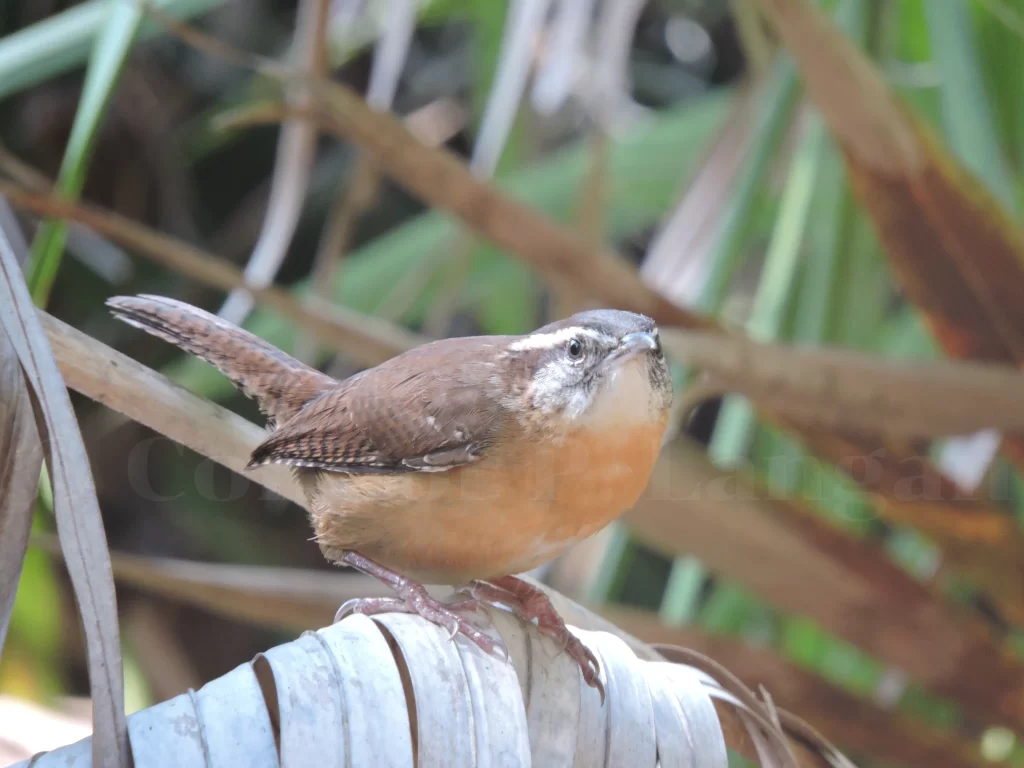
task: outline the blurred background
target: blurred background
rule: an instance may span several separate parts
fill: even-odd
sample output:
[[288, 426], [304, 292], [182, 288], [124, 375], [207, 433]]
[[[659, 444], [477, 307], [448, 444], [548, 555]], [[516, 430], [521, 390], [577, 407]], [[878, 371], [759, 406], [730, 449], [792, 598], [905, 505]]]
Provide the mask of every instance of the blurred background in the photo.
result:
[[[798, 3], [812, 20], [830, 20], [852, 47], [836, 46], [828, 27], [780, 25], [782, 0], [462, 0], [159, 0], [158, 8], [229, 45], [332, 78], [363, 95], [374, 111], [395, 113], [418, 142], [457, 154], [476, 177], [553, 220], [591, 248], [603, 243], [633, 265], [647, 287], [689, 313], [760, 340], [849, 348], [888, 359], [972, 358], [1019, 365], [1024, 335], [1024, 255], [1016, 225], [1024, 157], [1024, 3], [1020, 0], [841, 0]], [[125, 0], [25, 0], [0, 6], [0, 177], [19, 188], [83, 201], [171, 237], [161, 248], [127, 247], [116, 232], [40, 219], [46, 209], [12, 200], [32, 251], [26, 270], [35, 301], [54, 316], [256, 422], [259, 412], [212, 370], [112, 319], [102, 303], [112, 295], [143, 292], [172, 296], [223, 315], [340, 378], [371, 361], [317, 338], [301, 323], [171, 257], [186, 244], [243, 270], [250, 285], [282, 285], [301, 306], [339, 308], [429, 337], [524, 332], [601, 299], [587, 280], [556, 279], [381, 174], [368, 147], [344, 138], [344, 119], [311, 119], [318, 97], [197, 48]], [[867, 430], [839, 436], [781, 428], [741, 397], [716, 395], [676, 418], [665, 462], [694, 461], [728, 490], [668, 512], [648, 504], [538, 573], [555, 588], [596, 608], [642, 639], [679, 642], [702, 650], [813, 723], [863, 765], [1024, 765], [1014, 731], [1024, 733], [1024, 490], [1020, 447], [992, 431], [949, 439], [882, 441]], [[129, 712], [196, 687], [305, 629], [326, 624], [342, 600], [367, 584], [324, 564], [302, 509], [88, 399], [73, 395], [92, 465], [117, 578]], [[0, 694], [36, 702], [81, 721], [88, 685], [79, 618], [55, 540], [51, 499], [43, 492], [0, 669]], [[871, 154], [888, 141], [859, 120], [865, 114], [906, 127], [902, 152]], [[54, 746], [7, 728], [0, 716], [0, 739], [13, 751]], [[837, 457], [880, 456], [878, 476], [844, 467]], [[677, 392], [692, 386], [694, 373], [676, 364]], [[833, 66], [858, 78], [826, 80]]]

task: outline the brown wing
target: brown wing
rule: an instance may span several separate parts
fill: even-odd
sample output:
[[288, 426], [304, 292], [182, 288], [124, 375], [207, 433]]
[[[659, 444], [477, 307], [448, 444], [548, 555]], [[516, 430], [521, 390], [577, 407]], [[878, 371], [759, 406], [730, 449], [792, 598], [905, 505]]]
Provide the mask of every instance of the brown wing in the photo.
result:
[[439, 341], [411, 351], [349, 379], [307, 404], [299, 414], [283, 425], [253, 452], [249, 467], [272, 463], [356, 474], [442, 471], [477, 461], [498, 436], [505, 412], [496, 386], [502, 380], [496, 367], [498, 337], [476, 337]]

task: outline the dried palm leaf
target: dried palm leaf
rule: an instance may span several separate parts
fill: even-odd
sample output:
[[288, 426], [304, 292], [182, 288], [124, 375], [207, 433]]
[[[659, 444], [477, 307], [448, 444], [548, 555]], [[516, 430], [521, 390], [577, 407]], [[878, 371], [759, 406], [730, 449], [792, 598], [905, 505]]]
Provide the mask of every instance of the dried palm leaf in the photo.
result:
[[[138, 765], [213, 766], [341, 765], [345, 766], [478, 765], [590, 766], [603, 764], [674, 768], [696, 765], [721, 768], [728, 766], [726, 735], [713, 696], [737, 709], [750, 726], [738, 746], [753, 744], [762, 767], [852, 766], [820, 736], [810, 749], [791, 744], [776, 710], [698, 654], [686, 654], [687, 663], [668, 663], [650, 648], [631, 639], [641, 656], [616, 632], [572, 629], [600, 658], [607, 697], [603, 706], [596, 691], [583, 683], [576, 665], [535, 630], [496, 610], [489, 631], [503, 640], [510, 652], [507, 660], [483, 654], [476, 647], [450, 640], [444, 630], [411, 615], [387, 614], [372, 619], [358, 615], [270, 650], [206, 685], [129, 717], [133, 754]], [[78, 765], [90, 747], [87, 739], [35, 758], [34, 766]], [[695, 662], [713, 669], [719, 679], [691, 665]], [[796, 718], [786, 717], [809, 733], [815, 732]], [[590, 626], [587, 611], [574, 611]]]
[[[8, 236], [0, 229], [0, 326], [6, 333], [23, 372], [34, 405], [37, 431], [46, 437], [46, 460], [53, 488], [54, 508], [59, 536], [83, 622], [88, 658], [96, 738], [91, 747], [93, 765], [127, 767], [129, 763], [120, 647], [114, 586], [101, 516], [89, 464], [70, 399], [36, 313]], [[32, 483], [38, 481], [38, 474], [29, 474]]]

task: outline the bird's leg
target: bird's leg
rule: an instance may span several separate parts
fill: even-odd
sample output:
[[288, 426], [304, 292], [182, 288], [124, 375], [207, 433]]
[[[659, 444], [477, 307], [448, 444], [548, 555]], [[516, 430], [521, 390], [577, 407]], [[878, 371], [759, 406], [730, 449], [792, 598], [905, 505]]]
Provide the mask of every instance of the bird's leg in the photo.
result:
[[416, 614], [448, 631], [452, 640], [460, 633], [487, 653], [498, 652], [508, 653], [501, 643], [473, 626], [454, 611], [468, 606], [477, 607], [464, 600], [460, 605], [446, 605], [429, 596], [424, 586], [356, 552], [346, 550], [339, 561], [375, 578], [395, 590], [398, 598], [359, 598], [348, 601], [340, 607], [335, 616], [335, 623], [351, 613], [370, 615], [388, 612], [400, 612]]
[[602, 704], [604, 700], [604, 689], [599, 677], [599, 664], [595, 656], [576, 636], [571, 633], [546, 594], [528, 582], [513, 576], [506, 576], [485, 581], [476, 581], [470, 584], [468, 590], [472, 597], [483, 603], [496, 603], [508, 606], [524, 622], [531, 623], [536, 619], [539, 632], [552, 638], [579, 664], [584, 681], [600, 693]]

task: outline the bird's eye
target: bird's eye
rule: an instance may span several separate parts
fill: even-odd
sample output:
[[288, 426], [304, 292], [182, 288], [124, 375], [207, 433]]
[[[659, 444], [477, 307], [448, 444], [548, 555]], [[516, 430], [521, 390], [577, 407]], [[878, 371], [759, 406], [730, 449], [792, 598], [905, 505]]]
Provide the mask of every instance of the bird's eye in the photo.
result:
[[581, 358], [583, 353], [583, 347], [582, 342], [578, 339], [574, 338], [569, 341], [567, 347], [567, 353], [570, 359], [577, 360]]

